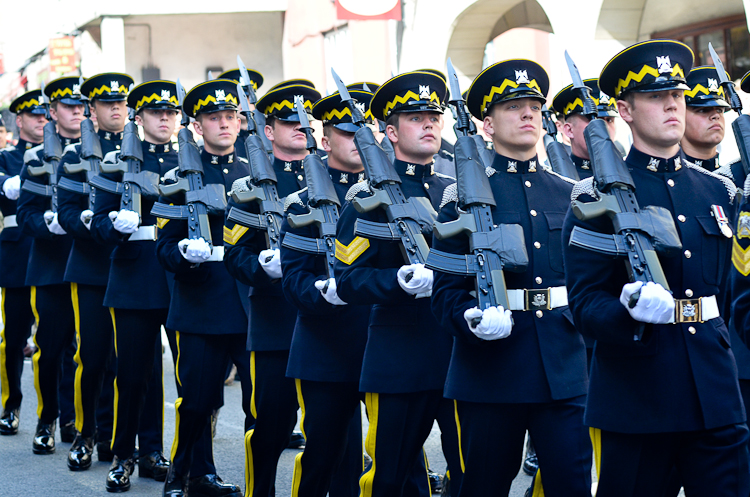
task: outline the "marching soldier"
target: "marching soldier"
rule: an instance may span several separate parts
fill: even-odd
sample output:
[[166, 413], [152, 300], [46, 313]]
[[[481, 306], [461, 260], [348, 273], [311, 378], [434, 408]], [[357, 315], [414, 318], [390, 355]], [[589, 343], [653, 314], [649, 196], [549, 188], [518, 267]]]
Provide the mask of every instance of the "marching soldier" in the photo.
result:
[[0, 379], [3, 411], [0, 417], [0, 435], [13, 435], [17, 433], [22, 396], [21, 387], [21, 375], [23, 370], [24, 348], [30, 335], [33, 316], [30, 301], [30, 290], [26, 282], [27, 265], [33, 239], [19, 229], [16, 217], [16, 206], [21, 184], [20, 176], [25, 152], [41, 143], [43, 138], [43, 128], [46, 122], [44, 109], [40, 102], [41, 90], [32, 90], [15, 99], [9, 108], [16, 116], [16, 125], [19, 131], [19, 141], [13, 149], [0, 152], [0, 208], [3, 214], [3, 229], [0, 235], [0, 280], [3, 322], [0, 337]]
[[[294, 380], [285, 376], [297, 311], [283, 296], [280, 279], [282, 275], [279, 250], [268, 248], [265, 231], [251, 230], [227, 219], [224, 230], [226, 253], [225, 263], [229, 271], [239, 282], [250, 285], [249, 300], [250, 308], [247, 347], [250, 352], [252, 368], [253, 396], [252, 413], [256, 419], [255, 426], [245, 434], [246, 466], [246, 495], [264, 497], [273, 492], [276, 476], [276, 469], [280, 455], [287, 446], [297, 419], [297, 396]], [[303, 96], [305, 108], [309, 109], [321, 96], [311, 85], [290, 80], [289, 84], [281, 83], [264, 95], [257, 103], [257, 107], [267, 118], [263, 131], [273, 146], [273, 168], [277, 178], [276, 188], [280, 199], [305, 186], [302, 160], [306, 155], [306, 137], [295, 110], [294, 95]], [[231, 202], [232, 207], [258, 213], [258, 207], [253, 201], [243, 204]]]
[[[236, 142], [235, 147], [239, 156], [247, 159], [247, 153], [245, 149], [244, 142], [245, 138], [248, 134], [247, 127], [248, 123], [244, 115], [240, 115], [241, 121], [241, 129]], [[247, 69], [250, 79], [250, 83], [253, 87], [254, 92], [257, 92], [262, 85], [264, 80], [262, 74], [251, 69]], [[240, 69], [232, 69], [223, 72], [217, 77], [220, 79], [228, 79], [236, 82], [240, 81]], [[265, 121], [256, 123], [260, 130], [264, 128]], [[261, 137], [265, 146], [268, 141], [262, 132]], [[256, 120], [263, 117], [261, 113], [255, 113]], [[251, 111], [255, 108], [251, 103]]]
[[[496, 155], [487, 173], [497, 206], [492, 208], [492, 223], [521, 225], [530, 261], [525, 271], [518, 273], [505, 272], [509, 309], [500, 306], [478, 309], [473, 279], [440, 272], [435, 277], [433, 309], [440, 322], [456, 336], [446, 384], [446, 396], [455, 400], [456, 418], [461, 435], [461, 452], [464, 472], [460, 495], [507, 494], [517, 473], [526, 430], [533, 438], [543, 475], [545, 495], [586, 496], [591, 492], [591, 447], [583, 418], [587, 378], [585, 347], [569, 316], [562, 260], [560, 232], [574, 182], [541, 167], [535, 149], [542, 130], [542, 108], [549, 83], [545, 70], [535, 62], [515, 59], [494, 64], [478, 75], [469, 90], [467, 106], [473, 115], [484, 120], [484, 129], [492, 138]], [[472, 253], [467, 236], [459, 235], [434, 242], [434, 249], [460, 255]], [[458, 219], [457, 190], [452, 186], [444, 196], [439, 223]], [[486, 460], [497, 461], [495, 473], [487, 471]]]
[[[571, 311], [580, 332], [597, 340], [592, 366], [585, 418], [586, 425], [601, 429], [598, 496], [662, 496], [675, 466], [688, 495], [746, 496], [750, 490], [747, 444], [748, 433], [728, 332], [719, 312], [728, 266], [731, 233], [730, 221], [736, 190], [731, 182], [685, 160], [678, 145], [685, 131], [685, 74], [692, 67], [693, 53], [685, 44], [669, 40], [651, 40], [628, 47], [610, 60], [599, 77], [600, 89], [616, 98], [619, 113], [633, 132], [633, 145], [625, 161], [633, 180], [638, 206], [658, 207], [677, 222], [655, 223], [655, 241], [676, 251], [649, 261], [649, 268], [658, 272], [653, 263], [660, 264], [670, 291], [658, 283], [631, 282], [623, 260], [565, 243], [563, 248]], [[574, 227], [604, 234], [613, 234], [614, 226], [606, 215], [581, 222], [569, 210], [563, 230], [563, 240], [568, 240]], [[577, 184], [571, 198], [584, 205], [606, 194], [596, 191], [590, 178]], [[668, 243], [664, 235], [672, 232], [682, 243]]]
[[686, 113], [685, 134], [680, 144], [687, 160], [712, 172], [716, 172], [720, 167], [717, 148], [723, 139], [725, 132], [725, 121], [724, 114], [730, 107], [724, 97], [724, 90], [718, 85], [717, 70], [714, 66], [703, 66], [692, 69], [685, 80], [690, 89], [685, 91]]
[[[440, 411], [450, 412], [452, 407], [442, 394], [452, 341], [447, 331], [438, 325], [430, 309], [429, 293], [432, 287], [432, 272], [421, 264], [405, 264], [399, 244], [356, 236], [354, 227], [357, 220], [386, 221], [382, 209], [359, 214], [349, 202], [342, 211], [337, 230], [335, 274], [338, 296], [350, 305], [373, 305], [360, 380], [360, 391], [364, 392], [370, 424], [365, 446], [374, 463], [360, 480], [361, 495], [401, 496], [411, 470], [422, 456], [422, 446], [437, 418], [445, 420]], [[441, 142], [443, 104], [447, 91], [445, 80], [432, 73], [416, 71], [396, 76], [378, 88], [370, 104], [372, 116], [386, 121], [386, 136], [393, 144], [396, 159], [394, 166], [401, 181], [400, 188], [404, 195], [425, 208], [425, 218], [417, 221], [429, 234], [443, 191], [454, 180], [434, 171], [433, 157], [439, 150]], [[450, 415], [451, 423], [440, 423], [451, 476], [458, 487], [460, 476], [454, 418]], [[346, 200], [369, 197], [368, 181], [353, 186], [347, 194]]]
[[[195, 457], [194, 448], [210, 430], [211, 412], [221, 406], [223, 399], [223, 384], [229, 358], [234, 362], [240, 375], [247, 428], [252, 422], [250, 411], [250, 357], [245, 347], [247, 327], [247, 313], [242, 301], [248, 288], [240, 285], [230, 276], [222, 263], [224, 247], [211, 245], [204, 237], [187, 239], [188, 227], [184, 220], [160, 220], [157, 247], [158, 260], [166, 270], [175, 274], [174, 286], [166, 325], [177, 331], [178, 355], [176, 375], [181, 386], [181, 396], [176, 402], [177, 427], [172, 450], [172, 465], [165, 481], [164, 496], [187, 496], [188, 477], [191, 494], [199, 495], [241, 497], [239, 486], [224, 483], [217, 474], [209, 444], [204, 459]], [[234, 145], [240, 126], [236, 85], [232, 80], [217, 79], [196, 85], [186, 96], [181, 110], [194, 119], [195, 131], [204, 138], [204, 148], [200, 155], [203, 169], [203, 183], [226, 197], [234, 181], [250, 173], [246, 161], [237, 158]], [[211, 239], [216, 243], [222, 238], [224, 207], [211, 206], [207, 216]], [[166, 203], [185, 204], [190, 198], [188, 191], [163, 198]], [[176, 183], [183, 175], [176, 170], [165, 177], [167, 184]]]

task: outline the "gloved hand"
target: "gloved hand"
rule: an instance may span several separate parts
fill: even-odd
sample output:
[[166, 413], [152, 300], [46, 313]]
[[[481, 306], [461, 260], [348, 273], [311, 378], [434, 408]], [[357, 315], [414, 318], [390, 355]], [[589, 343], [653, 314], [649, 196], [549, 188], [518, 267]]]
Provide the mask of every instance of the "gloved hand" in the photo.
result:
[[328, 302], [333, 305], [348, 305], [337, 294], [337, 289], [336, 282], [334, 278], [328, 278], [330, 279], [316, 281], [314, 284], [315, 288], [319, 290], [324, 299]]
[[[471, 331], [479, 338], [483, 340], [494, 340], [506, 338], [510, 335], [513, 324], [511, 310], [505, 310], [501, 305], [496, 307], [490, 307], [482, 311], [476, 307], [468, 309], [464, 312], [464, 317], [468, 324]], [[479, 318], [479, 322], [475, 321]]]
[[140, 216], [134, 211], [124, 209], [117, 212], [111, 212], [109, 216], [112, 218], [112, 214], [115, 213], [113, 224], [114, 229], [123, 234], [131, 234], [136, 232], [140, 223]]
[[83, 211], [82, 211], [80, 215], [80, 219], [86, 228], [90, 230], [91, 228], [91, 224], [93, 216], [93, 211], [89, 210], [91, 209], [87, 209]]
[[[643, 282], [638, 281], [624, 285], [620, 297], [620, 302], [628, 311], [633, 319], [644, 323], [661, 324], [669, 323], [673, 317], [675, 305], [673, 296], [658, 283], [649, 282], [644, 285]], [[640, 296], [635, 307], [631, 308], [629, 302], [632, 295], [639, 290], [640, 288]]]
[[3, 192], [8, 199], [13, 200], [17, 200], [20, 194], [21, 181], [19, 176], [15, 175], [6, 180], [3, 184]]
[[271, 279], [278, 279], [282, 277], [282, 270], [280, 264], [280, 254], [279, 249], [265, 249], [260, 252], [258, 258], [262, 268]]
[[432, 288], [433, 278], [433, 271], [427, 268], [422, 264], [403, 265], [398, 271], [397, 276], [399, 285], [409, 294], [414, 295], [430, 292]]
[[60, 226], [58, 220], [58, 213], [50, 211], [46, 211], [43, 216], [48, 229], [52, 233], [58, 235], [64, 235], [68, 233]]
[[197, 264], [204, 262], [211, 256], [211, 246], [202, 238], [197, 239], [184, 239], [178, 242], [178, 247], [181, 254], [186, 260], [192, 263]]

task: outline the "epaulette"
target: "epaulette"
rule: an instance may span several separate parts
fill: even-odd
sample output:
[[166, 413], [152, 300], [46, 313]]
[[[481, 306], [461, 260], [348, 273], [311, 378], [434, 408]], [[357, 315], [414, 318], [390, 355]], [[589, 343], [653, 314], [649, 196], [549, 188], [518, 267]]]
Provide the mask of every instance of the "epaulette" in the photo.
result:
[[725, 176], [721, 176], [713, 172], [709, 171], [690, 162], [686, 160], [684, 162], [689, 169], [695, 170], [710, 177], [720, 180], [724, 185], [727, 191], [729, 198], [729, 203], [732, 204], [737, 193], [737, 189], [733, 182]]
[[118, 163], [120, 151], [119, 150], [115, 150], [107, 153], [102, 160], [103, 163], [112, 164]]
[[345, 196], [345, 201], [350, 201], [355, 198], [357, 194], [364, 191], [370, 193], [372, 192], [368, 181], [363, 181], [354, 184], [347, 192]]
[[284, 199], [284, 211], [286, 212], [292, 204], [298, 204], [303, 207], [306, 205], [302, 202], [300, 194], [308, 189], [306, 187], [290, 194]]
[[446, 187], [443, 191], [443, 195], [439, 207], [440, 210], [446, 205], [452, 202], [457, 202], [458, 198], [457, 183], [452, 183]]
[[447, 179], [455, 182], [456, 180], [457, 179], [449, 175], [437, 172], [435, 172], [435, 175], [440, 178], [445, 179]]
[[598, 195], [593, 185], [594, 177], [590, 177], [579, 181], [575, 182], [571, 193], [571, 201], [576, 201], [581, 194], [586, 194], [595, 199], [598, 199]]
[[726, 164], [715, 170], [714, 172], [719, 175], [725, 177], [729, 179], [734, 183], [734, 178], [731, 167], [734, 163], [729, 163], [731, 164]]
[[557, 177], [569, 183], [574, 185], [578, 183], [578, 182], [572, 179], [565, 176], [559, 174], [550, 169], [543, 168], [543, 172], [544, 171]]
[[38, 152], [43, 150], [43, 143], [32, 148], [27, 150], [24, 152], [23, 161], [24, 164], [36, 160], [40, 160], [38, 156]]
[[64, 148], [63, 155], [64, 155], [71, 151], [76, 153], [76, 155], [78, 154], [76, 151], [76, 145], [79, 145], [77, 144], [69, 144]]
[[243, 157], [238, 157], [240, 161], [240, 162], [249, 163], [248, 159], [247, 159]]
[[177, 174], [179, 170], [179, 167], [175, 167], [167, 171], [162, 178], [163, 183], [164, 182], [168, 181], [177, 182], [178, 178], [177, 179]]

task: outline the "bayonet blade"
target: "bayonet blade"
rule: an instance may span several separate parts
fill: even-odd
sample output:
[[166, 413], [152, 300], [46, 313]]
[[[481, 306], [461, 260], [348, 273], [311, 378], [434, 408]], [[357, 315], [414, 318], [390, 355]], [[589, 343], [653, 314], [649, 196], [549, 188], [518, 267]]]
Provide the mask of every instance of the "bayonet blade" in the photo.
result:
[[243, 87], [250, 85], [250, 80], [248, 71], [241, 58], [240, 55], [237, 55], [237, 61], [241, 77], [240, 82]]
[[40, 97], [41, 101], [41, 104], [44, 105], [48, 103], [44, 91], [45, 91], [45, 87], [44, 83], [41, 83], [41, 93]]
[[708, 48], [715, 67], [716, 67], [717, 71], [721, 84], [729, 82], [727, 75], [722, 62], [720, 58], [714, 49], [711, 43], [709, 42]]
[[366, 84], [368, 83], [364, 83], [363, 86], [363, 90], [367, 92], [371, 92], [371, 91], [368, 85]]
[[295, 104], [295, 108], [300, 121], [302, 130], [311, 129], [307, 113], [305, 109], [303, 100], [299, 95], [294, 97]]
[[240, 101], [242, 112], [244, 114], [248, 114], [251, 112], [248, 99], [241, 82], [237, 84], [237, 90]]
[[208, 79], [209, 81], [214, 79], [214, 77], [212, 71], [209, 70], [208, 73]]
[[453, 65], [450, 56], [447, 61], [448, 77], [450, 88], [451, 102], [459, 102], [463, 100], [462, 97], [456, 71]]
[[564, 53], [569, 71], [572, 78], [574, 87], [582, 89], [586, 88], [580, 75], [580, 73], [576, 65], [565, 49]]
[[338, 75], [332, 67], [331, 69], [332, 75], [338, 91], [341, 97], [342, 101], [346, 102], [352, 100], [352, 98], [349, 93], [347, 88], [343, 81]]
[[181, 83], [180, 79], [178, 78], [176, 82], [178, 104], [181, 109], [183, 108], [184, 100], [186, 93], [184, 88]]

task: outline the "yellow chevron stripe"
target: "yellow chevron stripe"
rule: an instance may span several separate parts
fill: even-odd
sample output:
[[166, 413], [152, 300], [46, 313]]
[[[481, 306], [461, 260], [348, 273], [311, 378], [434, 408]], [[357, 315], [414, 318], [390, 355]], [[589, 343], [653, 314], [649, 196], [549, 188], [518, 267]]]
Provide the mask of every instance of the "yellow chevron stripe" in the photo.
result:
[[357, 236], [354, 238], [350, 244], [346, 246], [337, 240], [335, 248], [336, 258], [348, 265], [350, 265], [369, 248], [370, 244], [368, 239]]
[[[325, 113], [321, 117], [321, 121], [328, 121], [334, 118], [340, 120], [347, 116], [351, 116], [351, 112], [348, 107], [340, 110], [338, 109], [333, 109]], [[365, 118], [375, 119], [369, 108], [364, 115]]]
[[[699, 83], [691, 90], [686, 90], [684, 93], [686, 97], [694, 98], [699, 92], [708, 95], [713, 92]], [[724, 97], [724, 92], [722, 87], [719, 87], [717, 91], [714, 92]]]
[[[264, 114], [268, 115], [276, 111], [280, 111], [286, 108], [293, 110], [295, 109], [295, 102], [287, 100], [284, 100], [280, 102], [275, 102], [270, 105], [265, 109]], [[309, 100], [304, 100], [304, 107], [307, 109], [312, 110], [312, 102]]]
[[[629, 71], [625, 79], [619, 79], [615, 89], [615, 95], [619, 95], [622, 89], [626, 88], [632, 81], [641, 82], [646, 75], [651, 75], [658, 78], [660, 75], [658, 69], [647, 65], [644, 65], [638, 73], [634, 73], [633, 71]], [[678, 75], [684, 79], [684, 72], [679, 64], [675, 64], [672, 70], [671, 77]]]
[[[568, 115], [570, 113], [578, 107], [583, 108], [583, 104], [580, 98], [576, 98], [573, 102], [567, 104], [564, 109], [563, 112], [564, 115]], [[595, 98], [592, 95], [592, 98], [597, 106], [599, 105], [599, 99]]]
[[[140, 108], [144, 105], [152, 102], [156, 100], [160, 102], [163, 100], [160, 94], [154, 93], [149, 96], [145, 96], [136, 103], [136, 108]], [[173, 95], [167, 100], [176, 106], [179, 105], [177, 97]]]
[[[507, 87], [517, 88], [522, 85], [506, 78], [499, 87], [495, 86], [492, 86], [489, 93], [483, 99], [481, 108], [483, 112], [492, 101], [495, 95], [502, 94]], [[522, 83], [529, 88], [534, 88], [541, 93], [541, 89], [535, 79], [527, 83]]]
[[[213, 95], [209, 95], [204, 99], [199, 99], [197, 103], [193, 106], [193, 114], [195, 114], [202, 108], [206, 106], [211, 103], [219, 103]], [[225, 94], [225, 101], [233, 103], [238, 106], [238, 99], [231, 94]]]
[[127, 93], [127, 87], [121, 84], [119, 88], [112, 89], [106, 85], [100, 86], [102, 87], [92, 89], [89, 94], [89, 98], [94, 98], [99, 95], [106, 93]]
[[248, 230], [248, 228], [238, 224], [236, 224], [231, 230], [226, 226], [223, 227], [223, 241], [231, 245], [235, 245], [239, 240]]
[[169, 219], [165, 218], [157, 218], [156, 225], [158, 229], [163, 229], [165, 225], [169, 222]]
[[63, 96], [68, 95], [73, 95], [73, 93], [71, 88], [63, 88], [55, 91], [50, 95], [50, 99], [62, 98]]
[[[383, 110], [384, 115], [388, 116], [389, 112], [394, 108], [396, 104], [405, 104], [412, 100], [424, 100], [416, 93], [412, 91], [408, 91], [403, 95], [396, 95], [393, 100], [386, 103]], [[433, 91], [429, 99], [430, 101], [434, 101], [440, 105], [440, 100], [435, 91]]]
[[16, 107], [16, 114], [19, 113], [25, 109], [25, 108], [35, 106], [39, 106], [43, 104], [39, 101], [35, 99], [31, 99], [29, 100], [24, 102], [20, 104]]
[[744, 250], [736, 239], [734, 239], [732, 253], [732, 262], [739, 273], [746, 277], [750, 274], [750, 246]]

